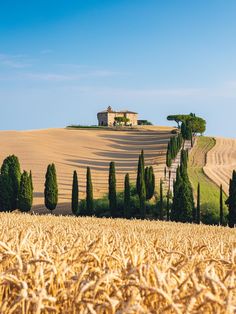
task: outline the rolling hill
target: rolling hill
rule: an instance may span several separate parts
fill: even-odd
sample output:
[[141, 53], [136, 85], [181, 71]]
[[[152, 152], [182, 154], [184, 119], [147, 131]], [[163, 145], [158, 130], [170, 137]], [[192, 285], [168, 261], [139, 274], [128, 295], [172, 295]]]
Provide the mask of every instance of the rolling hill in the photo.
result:
[[218, 185], [222, 184], [224, 192], [228, 194], [229, 185], [229, 181], [232, 175], [232, 171], [236, 168], [236, 139], [224, 138], [216, 138], [216, 143], [214, 147], [208, 152], [207, 157], [206, 164], [204, 168], [204, 171], [208, 177]]
[[163, 174], [167, 144], [170, 137], [172, 128], [164, 127], [144, 127], [135, 129], [118, 131], [110, 129], [52, 129], [29, 131], [0, 131], [0, 138], [1, 147], [0, 154], [0, 164], [6, 156], [13, 154], [18, 155], [23, 170], [32, 170], [34, 183], [34, 210], [44, 212], [44, 185], [46, 168], [48, 164], [54, 162], [56, 166], [59, 186], [59, 206], [53, 213], [70, 213], [70, 206], [72, 177], [73, 171], [77, 169], [79, 180], [80, 198], [85, 197], [85, 185], [86, 167], [91, 166], [94, 189], [94, 196], [99, 197], [107, 192], [108, 172], [110, 161], [115, 161], [117, 170], [117, 183], [118, 189], [122, 189], [124, 177], [125, 173], [129, 172], [133, 181], [135, 181], [138, 156], [141, 150], [144, 149], [147, 165], [153, 165], [156, 176], [157, 182]]

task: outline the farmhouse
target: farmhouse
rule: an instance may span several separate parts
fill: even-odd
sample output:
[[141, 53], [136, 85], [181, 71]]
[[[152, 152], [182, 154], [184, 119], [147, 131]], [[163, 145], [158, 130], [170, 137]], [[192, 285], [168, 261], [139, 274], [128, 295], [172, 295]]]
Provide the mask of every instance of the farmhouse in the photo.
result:
[[101, 126], [110, 126], [123, 125], [134, 126], [138, 125], [138, 113], [126, 110], [122, 111], [114, 111], [110, 105], [106, 110], [102, 111], [97, 114], [98, 121], [98, 125]]

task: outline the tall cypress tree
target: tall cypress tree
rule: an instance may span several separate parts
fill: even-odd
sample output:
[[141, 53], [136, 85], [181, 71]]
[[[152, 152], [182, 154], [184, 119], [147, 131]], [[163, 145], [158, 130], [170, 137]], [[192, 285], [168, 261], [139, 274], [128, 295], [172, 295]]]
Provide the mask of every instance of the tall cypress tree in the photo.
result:
[[144, 154], [143, 149], [141, 153], [139, 156], [138, 167], [137, 174], [136, 187], [137, 193], [140, 197], [141, 189], [141, 183], [143, 179], [144, 183], [145, 185], [145, 173], [144, 158]]
[[8, 212], [12, 210], [12, 196], [13, 194], [11, 181], [8, 175], [4, 174], [1, 174], [0, 177], [0, 211]]
[[226, 204], [228, 207], [229, 212], [228, 219], [228, 223], [229, 227], [233, 228], [235, 226], [236, 222], [236, 171], [234, 170], [232, 174], [232, 179], [230, 179], [229, 190], [229, 196], [227, 200], [226, 199]]
[[187, 156], [186, 158], [187, 154], [186, 152], [181, 152], [181, 166], [177, 168], [176, 180], [174, 184], [174, 195], [172, 207], [172, 219], [176, 221], [187, 222], [191, 222], [193, 218], [194, 206], [193, 192], [192, 189], [191, 184], [188, 177], [187, 168], [187, 161], [186, 163]]
[[154, 171], [152, 166], [145, 168], [145, 177], [146, 195], [146, 199], [149, 200], [153, 197], [155, 190], [155, 176]]
[[91, 173], [90, 167], [87, 167], [87, 171], [86, 194], [86, 214], [88, 215], [92, 215], [94, 212], [94, 206], [93, 191], [93, 187]]
[[57, 180], [56, 169], [54, 164], [50, 164], [47, 169], [46, 176], [44, 193], [45, 199], [45, 204], [46, 208], [50, 210], [54, 210], [56, 208], [58, 201], [58, 189]]
[[149, 192], [148, 190], [149, 195], [149, 199], [150, 199], [154, 196], [155, 190], [155, 177], [154, 170], [152, 166], [150, 166], [149, 173]]
[[138, 166], [137, 172], [136, 187], [137, 194], [140, 195], [141, 180], [142, 176], [142, 166], [141, 155], [139, 155]]
[[19, 188], [20, 190], [21, 173], [19, 159], [15, 155], [11, 155], [6, 158], [3, 162], [1, 169], [1, 175], [3, 175], [3, 180], [7, 181], [7, 189], [5, 189], [6, 197], [6, 198], [10, 199], [10, 204], [11, 210], [13, 210], [17, 209], [18, 202]]
[[141, 162], [143, 174], [144, 174], [145, 168], [145, 162], [144, 151], [142, 148], [141, 155]]
[[200, 183], [198, 183], [197, 194], [197, 204], [196, 213], [194, 213], [195, 215], [193, 217], [193, 221], [196, 221], [197, 224], [200, 224], [201, 218], [201, 208], [200, 193]]
[[140, 201], [140, 215], [142, 219], [145, 219], [146, 215], [146, 188], [145, 183], [143, 175], [142, 177], [140, 191], [139, 199]]
[[127, 173], [125, 177], [124, 192], [124, 217], [128, 219], [129, 217], [130, 219], [131, 215], [130, 209], [131, 211], [130, 204], [130, 185], [129, 174]]
[[116, 186], [116, 178], [115, 167], [115, 163], [113, 162], [110, 163], [109, 174], [109, 191], [108, 195], [109, 201], [109, 205], [112, 217], [115, 217], [117, 214], [117, 203]]
[[160, 205], [159, 210], [160, 208], [159, 219], [162, 220], [163, 220], [163, 183], [161, 179], [160, 182]]
[[79, 206], [79, 195], [78, 178], [77, 173], [78, 172], [74, 171], [73, 176], [72, 193], [71, 207], [72, 211], [73, 214], [76, 215], [78, 214]]
[[223, 188], [221, 183], [220, 190], [220, 224], [222, 227], [223, 223]]
[[147, 194], [147, 198], [148, 200], [148, 196], [149, 182], [149, 169], [150, 171], [149, 167], [145, 167], [145, 171], [144, 176], [146, 188]]
[[30, 176], [26, 171], [24, 171], [21, 177], [20, 187], [19, 192], [18, 206], [20, 211], [25, 212], [27, 212], [31, 210], [32, 206], [32, 202], [33, 196], [32, 197], [33, 192], [32, 188], [32, 184]]

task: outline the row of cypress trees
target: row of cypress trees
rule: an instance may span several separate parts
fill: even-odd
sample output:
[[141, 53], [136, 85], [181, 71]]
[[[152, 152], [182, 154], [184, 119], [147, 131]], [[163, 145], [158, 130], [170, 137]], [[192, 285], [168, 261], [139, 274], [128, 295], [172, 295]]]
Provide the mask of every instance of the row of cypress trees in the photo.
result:
[[32, 174], [25, 171], [21, 172], [20, 164], [18, 159], [15, 155], [11, 155], [6, 158], [3, 162], [1, 167], [0, 178], [0, 211], [10, 211], [18, 209], [24, 212], [28, 211], [31, 209], [33, 201], [33, 187]]
[[[146, 201], [151, 199], [153, 197], [155, 190], [155, 178], [154, 171], [152, 166], [145, 168], [144, 154], [143, 149], [139, 157], [136, 184], [136, 192], [139, 198], [139, 213], [141, 218], [146, 218]], [[117, 198], [116, 173], [115, 163], [111, 161], [109, 169], [108, 195], [109, 207], [111, 217], [117, 217], [117, 209], [118, 211]], [[86, 183], [86, 195], [85, 214], [90, 215], [94, 214], [93, 188], [90, 168], [88, 166], [87, 170]], [[131, 218], [131, 187], [129, 174], [128, 173], [125, 175], [124, 186], [124, 193], [123, 205], [124, 211], [123, 216], [127, 218]], [[78, 176], [75, 170], [73, 175], [72, 194], [72, 212], [77, 215], [79, 211], [79, 195]]]
[[175, 159], [182, 146], [183, 140], [182, 134], [180, 132], [177, 136], [171, 137], [169, 142], [168, 144], [166, 156], [166, 163], [167, 167], [171, 167], [172, 161], [173, 160]]

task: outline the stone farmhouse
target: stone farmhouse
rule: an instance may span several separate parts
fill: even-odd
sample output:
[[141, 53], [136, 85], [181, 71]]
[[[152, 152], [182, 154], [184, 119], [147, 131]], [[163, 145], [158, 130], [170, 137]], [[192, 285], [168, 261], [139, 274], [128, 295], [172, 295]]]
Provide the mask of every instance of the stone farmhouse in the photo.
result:
[[[106, 110], [102, 111], [97, 114], [98, 121], [98, 125], [101, 126], [114, 126], [118, 125], [137, 126], [138, 124], [138, 113], [126, 110], [122, 111], [114, 111], [110, 105]], [[122, 122], [122, 120], [126, 120], [126, 122]]]

